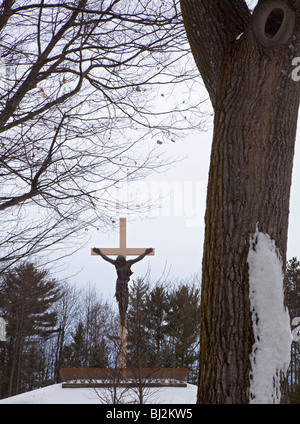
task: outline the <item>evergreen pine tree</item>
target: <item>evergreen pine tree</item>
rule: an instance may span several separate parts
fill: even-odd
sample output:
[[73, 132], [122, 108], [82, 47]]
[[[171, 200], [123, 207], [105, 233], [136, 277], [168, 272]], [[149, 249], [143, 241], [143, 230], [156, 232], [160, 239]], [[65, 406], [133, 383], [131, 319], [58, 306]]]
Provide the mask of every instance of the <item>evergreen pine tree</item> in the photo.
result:
[[162, 285], [157, 285], [152, 289], [150, 290], [146, 297], [147, 324], [147, 328], [149, 336], [149, 348], [151, 352], [151, 362], [152, 366], [170, 366], [169, 353], [166, 341], [166, 329], [167, 325], [166, 321], [168, 306], [168, 293]]
[[89, 367], [94, 368], [94, 367], [98, 367], [103, 368], [108, 367], [108, 351], [106, 343], [104, 338], [102, 338], [99, 342], [95, 343], [91, 350], [89, 358]]
[[129, 296], [129, 305], [127, 317], [127, 340], [128, 358], [131, 367], [144, 367], [149, 365], [149, 358], [150, 354], [149, 349], [149, 336], [147, 330], [148, 322], [149, 318], [146, 303], [147, 294], [150, 286], [141, 279], [136, 279], [130, 287]]
[[73, 341], [71, 344], [72, 353], [71, 354], [71, 362], [73, 367], [85, 367], [87, 364], [86, 346], [85, 339], [85, 331], [83, 323], [80, 320], [73, 335]]
[[180, 286], [172, 290], [169, 296], [169, 308], [167, 316], [167, 328], [170, 344], [172, 346], [174, 358], [174, 367], [190, 367], [198, 359], [199, 347], [199, 330], [200, 322], [199, 318], [200, 298], [199, 290], [188, 284], [181, 284]]
[[[0, 283], [0, 312], [7, 322], [7, 342], [1, 346], [2, 353], [1, 358], [2, 373], [1, 390], [2, 396], [9, 396], [20, 393], [34, 386], [35, 384], [31, 377], [33, 373], [29, 377], [26, 371], [32, 361], [33, 344], [39, 343], [40, 340], [45, 340], [51, 336], [56, 329], [56, 314], [52, 309], [53, 305], [60, 297], [60, 287], [55, 280], [49, 278], [47, 270], [38, 270], [32, 263], [24, 263], [10, 270], [2, 276]], [[36, 360], [37, 366], [34, 372], [38, 372], [38, 360]]]

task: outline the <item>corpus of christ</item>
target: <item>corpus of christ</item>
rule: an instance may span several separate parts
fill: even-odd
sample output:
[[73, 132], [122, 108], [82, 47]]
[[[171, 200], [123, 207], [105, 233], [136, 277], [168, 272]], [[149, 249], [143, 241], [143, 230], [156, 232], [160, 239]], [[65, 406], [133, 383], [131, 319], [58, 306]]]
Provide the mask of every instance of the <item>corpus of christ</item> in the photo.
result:
[[[117, 274], [115, 297], [118, 303], [119, 311], [120, 328], [119, 333], [120, 340], [119, 351], [119, 368], [126, 368], [126, 311], [127, 313], [129, 295], [128, 286], [129, 281], [132, 274], [131, 267], [133, 264], [143, 259], [147, 255], [154, 255], [154, 249], [150, 248], [146, 249], [136, 248], [127, 248], [126, 243], [126, 218], [120, 218], [120, 244], [119, 248], [108, 248], [106, 249], [92, 248], [92, 255], [99, 255], [105, 260], [115, 266]], [[140, 255], [136, 258], [131, 260], [127, 260], [127, 255], [133, 256], [134, 255]], [[114, 260], [108, 257], [108, 255], [118, 255], [116, 259]]]
[[[188, 377], [188, 368], [142, 368], [138, 370], [127, 368], [126, 335], [126, 317], [129, 299], [129, 294], [128, 285], [132, 272], [131, 267], [146, 256], [155, 254], [154, 248], [128, 248], [126, 244], [126, 218], [120, 218], [120, 242], [118, 248], [99, 248], [95, 247], [91, 249], [91, 254], [100, 257], [111, 264], [115, 266], [117, 275], [115, 296], [118, 304], [119, 314], [119, 356], [118, 354], [119, 370], [123, 381], [119, 381], [118, 386], [123, 387], [129, 387], [137, 385], [133, 380], [138, 376], [144, 380], [143, 387], [149, 387], [174, 386], [179, 387], [186, 387], [185, 379]], [[103, 368], [61, 368], [60, 373], [63, 383], [62, 387], [65, 388], [88, 386], [95, 387], [110, 387], [112, 383], [107, 383], [112, 377], [114, 370]], [[137, 256], [136, 258], [127, 260], [127, 256]], [[117, 256], [115, 260], [108, 256]], [[83, 380], [91, 383], [82, 383]]]

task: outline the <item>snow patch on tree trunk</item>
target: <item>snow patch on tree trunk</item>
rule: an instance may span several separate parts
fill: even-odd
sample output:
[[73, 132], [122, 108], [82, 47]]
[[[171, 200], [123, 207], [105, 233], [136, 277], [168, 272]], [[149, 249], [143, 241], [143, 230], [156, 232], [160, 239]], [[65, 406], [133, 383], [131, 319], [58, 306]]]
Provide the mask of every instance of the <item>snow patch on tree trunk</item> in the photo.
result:
[[290, 359], [290, 348], [292, 340], [288, 310], [284, 307], [284, 300], [283, 283], [284, 279], [281, 256], [274, 242], [268, 234], [256, 231], [250, 238], [250, 247], [248, 256], [249, 274], [250, 300], [255, 341], [250, 356], [251, 365], [250, 380], [250, 403], [263, 404], [269, 404], [280, 403], [281, 396], [280, 383], [282, 375], [286, 375]]

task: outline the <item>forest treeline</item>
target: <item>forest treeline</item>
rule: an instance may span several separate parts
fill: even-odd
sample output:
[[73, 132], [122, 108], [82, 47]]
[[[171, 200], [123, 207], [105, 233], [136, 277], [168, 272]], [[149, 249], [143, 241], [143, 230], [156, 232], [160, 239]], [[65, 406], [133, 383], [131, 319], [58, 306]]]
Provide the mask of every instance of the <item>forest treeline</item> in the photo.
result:
[[[0, 316], [6, 320], [6, 342], [0, 342], [0, 398], [14, 395], [51, 384], [60, 382], [59, 371], [61, 367], [113, 367], [117, 366], [118, 350], [118, 316], [116, 303], [105, 300], [97, 290], [90, 285], [79, 289], [69, 283], [60, 283], [51, 277], [47, 270], [42, 270], [31, 263], [26, 262], [8, 271], [0, 277]], [[189, 367], [189, 381], [196, 383], [198, 374], [200, 285], [195, 276], [187, 280], [175, 283], [162, 283], [150, 284], [147, 278], [131, 281], [127, 323], [128, 331], [127, 346], [129, 367]]]
[[[61, 367], [116, 367], [118, 356], [118, 314], [115, 299], [111, 301], [105, 300], [97, 289], [90, 285], [80, 288], [65, 282], [61, 283], [52, 278], [48, 270], [41, 269], [33, 264], [26, 262], [0, 275], [0, 316], [6, 320], [6, 341], [0, 342], [0, 398], [10, 396], [55, 383], [60, 382], [59, 371]], [[199, 369], [200, 297], [200, 282], [196, 275], [185, 280], [174, 283], [160, 282], [150, 284], [149, 277], [134, 279], [129, 285], [129, 304], [127, 320], [128, 335], [127, 340], [128, 367], [189, 367], [189, 382], [196, 383]], [[293, 257], [287, 264], [287, 298], [291, 321], [296, 317], [300, 317], [300, 262]], [[300, 403], [300, 341], [293, 340], [291, 350], [291, 360], [289, 370], [289, 379], [290, 399], [292, 403]]]

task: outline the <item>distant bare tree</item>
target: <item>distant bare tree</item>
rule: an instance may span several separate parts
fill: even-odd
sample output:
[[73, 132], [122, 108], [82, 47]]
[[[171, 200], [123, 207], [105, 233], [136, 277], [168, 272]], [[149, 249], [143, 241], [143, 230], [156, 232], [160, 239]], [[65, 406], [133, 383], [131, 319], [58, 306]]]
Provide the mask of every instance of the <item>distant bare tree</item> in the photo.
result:
[[58, 330], [51, 341], [52, 349], [50, 356], [54, 364], [53, 367], [53, 382], [58, 383], [60, 378], [59, 373], [60, 369], [63, 365], [64, 357], [64, 347], [70, 338], [71, 332], [75, 325], [79, 310], [78, 300], [82, 294], [79, 290], [64, 281], [62, 290], [62, 294], [55, 306], [55, 311], [57, 315], [57, 326]]

